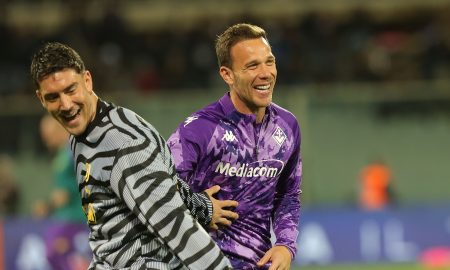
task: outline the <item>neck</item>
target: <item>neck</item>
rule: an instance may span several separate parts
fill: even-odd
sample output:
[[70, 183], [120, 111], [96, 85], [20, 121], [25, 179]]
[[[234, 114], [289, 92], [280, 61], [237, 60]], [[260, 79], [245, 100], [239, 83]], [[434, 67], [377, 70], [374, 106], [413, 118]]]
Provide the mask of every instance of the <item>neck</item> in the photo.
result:
[[256, 123], [261, 123], [264, 116], [265, 115], [266, 107], [260, 107], [252, 106], [248, 104], [239, 97], [234, 91], [230, 92], [230, 97], [232, 102], [234, 106], [237, 111], [243, 114], [252, 114], [256, 116]]
[[96, 115], [99, 104], [98, 105], [99, 101], [99, 100], [98, 96], [94, 93], [92, 93], [93, 97], [92, 95], [93, 103], [92, 114], [90, 118], [90, 121], [88, 122], [92, 122], [94, 119]]

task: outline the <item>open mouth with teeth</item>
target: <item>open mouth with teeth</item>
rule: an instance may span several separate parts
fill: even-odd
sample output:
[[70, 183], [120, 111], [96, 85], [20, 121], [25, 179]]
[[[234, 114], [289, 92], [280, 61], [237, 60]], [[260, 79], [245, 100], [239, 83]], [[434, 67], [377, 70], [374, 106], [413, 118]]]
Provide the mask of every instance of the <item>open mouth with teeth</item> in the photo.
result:
[[61, 114], [60, 117], [65, 123], [69, 123], [75, 119], [76, 117], [80, 115], [81, 109], [79, 109], [75, 111], [74, 112], [65, 114]]
[[260, 85], [254, 86], [255, 89], [263, 91], [271, 89], [270, 88], [270, 84], [265, 84], [267, 85]]

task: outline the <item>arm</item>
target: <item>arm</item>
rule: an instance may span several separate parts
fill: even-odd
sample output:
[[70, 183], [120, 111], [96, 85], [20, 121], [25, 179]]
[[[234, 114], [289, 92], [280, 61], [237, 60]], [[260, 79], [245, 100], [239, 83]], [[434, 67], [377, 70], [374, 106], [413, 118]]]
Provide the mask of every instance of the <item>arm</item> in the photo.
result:
[[169, 151], [164, 144], [155, 144], [156, 137], [142, 141], [134, 140], [125, 144], [117, 154], [114, 166], [111, 175], [111, 185], [114, 191], [147, 228], [150, 232], [158, 236], [186, 266], [192, 269], [229, 269], [230, 265], [218, 247], [192, 217], [187, 210], [177, 190], [176, 180], [172, 178], [173, 172], [171, 171]]
[[217, 200], [212, 196], [219, 191], [221, 187], [217, 185], [207, 189], [203, 192], [197, 193], [192, 192], [188, 184], [182, 180], [178, 178], [178, 188], [183, 201], [194, 218], [206, 229], [218, 230], [220, 226], [230, 226], [233, 220], [238, 219], [238, 214], [228, 209], [235, 208], [238, 206], [237, 201], [229, 200]]
[[294, 151], [281, 175], [279, 179], [275, 196], [273, 218], [273, 226], [276, 239], [275, 245], [264, 254], [257, 264], [258, 266], [262, 266], [271, 261], [270, 270], [288, 270], [297, 251], [296, 247], [298, 232], [298, 225], [300, 213], [300, 196], [301, 192], [300, 188], [302, 172], [302, 163], [300, 153], [300, 143], [298, 138]]
[[287, 247], [290, 251], [293, 259], [296, 253], [296, 243], [298, 235], [298, 227], [300, 216], [300, 208], [301, 204], [300, 202], [301, 188], [302, 161], [299, 151], [300, 151], [299, 146], [287, 164], [285, 171], [281, 174], [275, 197], [273, 217], [273, 226], [276, 237], [276, 241], [275, 245], [282, 245]]
[[293, 151], [279, 179], [277, 186], [274, 203], [273, 218], [273, 228], [276, 238], [275, 246], [270, 249], [258, 263], [259, 267], [270, 261], [271, 263], [269, 270], [278, 269], [289, 269], [290, 264], [296, 253], [296, 245], [298, 234], [298, 228], [300, 212], [300, 203], [302, 167], [302, 162], [300, 152], [300, 133], [297, 125], [297, 132], [294, 131]]
[[207, 229], [212, 220], [213, 210], [213, 205], [211, 201], [206, 192], [194, 193], [187, 183], [177, 177], [177, 187], [180, 193], [182, 199], [184, 203], [194, 218], [206, 229]]

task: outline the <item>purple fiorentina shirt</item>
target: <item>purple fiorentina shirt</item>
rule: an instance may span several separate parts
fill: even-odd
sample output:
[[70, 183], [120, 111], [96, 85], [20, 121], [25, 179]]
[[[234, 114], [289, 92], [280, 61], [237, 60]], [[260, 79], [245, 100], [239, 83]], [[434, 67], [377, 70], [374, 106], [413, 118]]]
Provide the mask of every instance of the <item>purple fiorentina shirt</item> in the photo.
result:
[[256, 269], [256, 264], [271, 247], [271, 220], [276, 239], [275, 245], [286, 245], [295, 256], [300, 209], [300, 190], [302, 171], [302, 163], [300, 153], [300, 130], [296, 119], [290, 112], [272, 103], [268, 108], [262, 122], [256, 125], [256, 115], [246, 115], [236, 111], [227, 93], [220, 100], [198, 111], [186, 119], [169, 139], [168, 144], [172, 152], [178, 174], [190, 184], [195, 192], [200, 192], [216, 184], [222, 187], [216, 198], [237, 200], [239, 204], [236, 210], [240, 217], [229, 227], [210, 233], [236, 269]]

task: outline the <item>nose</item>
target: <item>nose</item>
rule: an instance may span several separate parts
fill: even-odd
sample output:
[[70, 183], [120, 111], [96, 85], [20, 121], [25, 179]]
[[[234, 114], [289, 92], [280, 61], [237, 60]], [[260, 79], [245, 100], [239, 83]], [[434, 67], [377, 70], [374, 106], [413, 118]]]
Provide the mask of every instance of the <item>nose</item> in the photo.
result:
[[61, 94], [60, 97], [60, 109], [63, 110], [69, 110], [71, 107], [72, 102], [71, 101], [70, 97], [64, 94]]

